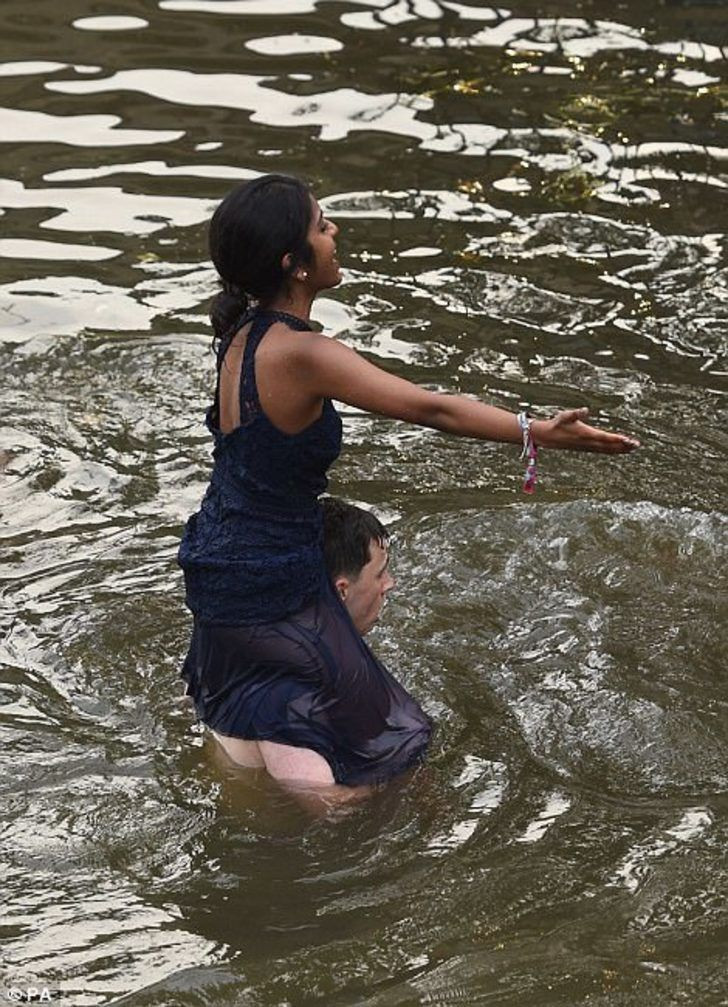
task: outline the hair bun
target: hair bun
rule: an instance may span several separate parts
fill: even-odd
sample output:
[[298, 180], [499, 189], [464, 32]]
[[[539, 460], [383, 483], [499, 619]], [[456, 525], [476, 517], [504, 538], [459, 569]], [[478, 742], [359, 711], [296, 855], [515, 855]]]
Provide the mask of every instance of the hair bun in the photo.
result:
[[239, 302], [243, 307], [247, 306], [249, 300], [248, 296], [242, 288], [236, 284], [223, 281], [222, 286], [223, 292], [231, 298]]
[[233, 335], [240, 321], [249, 308], [249, 299], [246, 293], [238, 286], [223, 282], [222, 290], [214, 297], [210, 307], [209, 316], [215, 333], [215, 342], [224, 342]]

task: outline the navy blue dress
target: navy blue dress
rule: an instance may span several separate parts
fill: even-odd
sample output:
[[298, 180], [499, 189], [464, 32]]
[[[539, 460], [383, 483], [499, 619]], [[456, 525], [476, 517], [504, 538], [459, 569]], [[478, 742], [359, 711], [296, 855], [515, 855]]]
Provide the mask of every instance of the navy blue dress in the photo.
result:
[[268, 740], [314, 750], [327, 759], [336, 782], [348, 785], [381, 782], [403, 771], [423, 758], [432, 731], [431, 722], [416, 702], [376, 658], [361, 637], [327, 575], [324, 564], [322, 516], [318, 498], [327, 486], [326, 472], [341, 450], [341, 421], [331, 401], [325, 400], [320, 418], [296, 435], [285, 434], [270, 422], [260, 407], [255, 378], [255, 351], [273, 322], [282, 319], [291, 329], [306, 330], [310, 324], [289, 314], [257, 310], [243, 317], [235, 331], [252, 319], [243, 357], [240, 387], [240, 426], [227, 435], [219, 431], [219, 371], [230, 341], [221, 345], [218, 355], [218, 388], [213, 406], [207, 411], [207, 424], [214, 438], [214, 472], [199, 511], [189, 519], [178, 554], [186, 585], [186, 601], [194, 616], [193, 635], [182, 673], [200, 720], [223, 735], [250, 740]]

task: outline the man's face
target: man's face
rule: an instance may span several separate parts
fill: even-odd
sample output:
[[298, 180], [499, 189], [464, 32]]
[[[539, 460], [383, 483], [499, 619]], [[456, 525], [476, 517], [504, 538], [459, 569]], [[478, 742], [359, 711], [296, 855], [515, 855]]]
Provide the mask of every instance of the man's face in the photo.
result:
[[342, 575], [336, 578], [335, 585], [341, 596], [357, 629], [362, 636], [369, 632], [378, 620], [387, 594], [396, 584], [389, 570], [389, 557], [387, 548], [375, 540], [369, 540], [369, 559], [355, 579]]

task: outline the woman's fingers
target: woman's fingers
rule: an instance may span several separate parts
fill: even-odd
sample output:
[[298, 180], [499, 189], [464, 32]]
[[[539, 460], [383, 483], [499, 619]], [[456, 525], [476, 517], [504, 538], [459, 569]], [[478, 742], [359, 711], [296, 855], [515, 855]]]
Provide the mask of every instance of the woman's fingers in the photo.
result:
[[582, 424], [578, 424], [583, 428], [578, 433], [580, 443], [577, 443], [573, 446], [588, 450], [605, 453], [626, 453], [636, 449], [640, 445], [638, 440], [622, 434], [602, 430]]

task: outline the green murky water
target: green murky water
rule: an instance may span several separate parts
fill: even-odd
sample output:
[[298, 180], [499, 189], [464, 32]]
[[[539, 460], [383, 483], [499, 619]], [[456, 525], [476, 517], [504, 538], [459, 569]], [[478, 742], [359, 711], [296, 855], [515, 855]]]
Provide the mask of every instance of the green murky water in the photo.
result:
[[[69, 1004], [409, 1007], [416, 1005], [707, 1007], [728, 1004], [728, 757], [725, 546], [728, 155], [728, 23], [725, 3], [521, 2], [507, 9], [443, 0], [131, 0], [120, 3], [3, 0], [0, 42], [0, 258], [2, 646], [0, 651], [4, 982], [61, 987]], [[234, 180], [274, 169], [306, 176], [338, 225], [345, 283], [320, 301], [315, 315], [327, 330], [387, 368], [426, 385], [484, 397], [507, 408], [588, 405], [598, 421], [640, 436], [641, 452], [618, 460], [548, 455], [535, 499], [522, 496], [515, 450], [461, 441], [344, 409], [347, 447], [333, 472], [332, 491], [375, 506], [396, 532], [397, 589], [373, 645], [439, 725], [428, 767], [340, 819], [312, 820], [264, 779], [221, 766], [179, 699], [178, 669], [190, 629], [174, 557], [182, 522], [197, 505], [209, 470], [209, 446], [201, 421], [214, 373], [204, 309], [215, 284], [205, 251], [205, 221]]]

